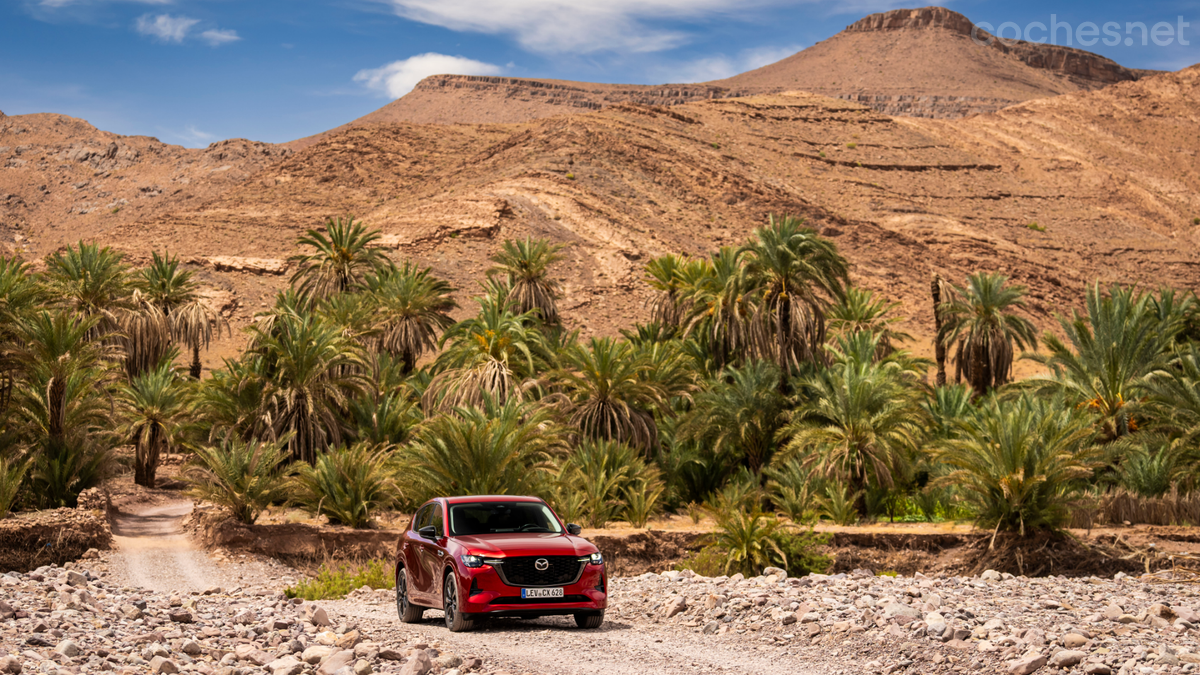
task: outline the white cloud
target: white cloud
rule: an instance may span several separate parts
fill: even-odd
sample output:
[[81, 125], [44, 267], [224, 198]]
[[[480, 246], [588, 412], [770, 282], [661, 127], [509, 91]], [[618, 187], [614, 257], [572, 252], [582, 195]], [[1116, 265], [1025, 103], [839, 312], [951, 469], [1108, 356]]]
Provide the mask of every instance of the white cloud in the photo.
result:
[[817, 0], [374, 0], [390, 6], [397, 15], [410, 20], [459, 31], [512, 36], [526, 50], [548, 54], [586, 54], [599, 52], [640, 53], [668, 50], [688, 42], [691, 36], [682, 30], [651, 25], [656, 21], [754, 21], [761, 18], [760, 10], [812, 5], [823, 14], [861, 14], [892, 9], [903, 4], [906, 0], [844, 0], [834, 3]]
[[212, 29], [204, 31], [200, 34], [200, 38], [204, 40], [214, 47], [231, 42], [239, 41], [242, 39], [235, 30], [229, 29]]
[[802, 45], [790, 45], [782, 47], [762, 47], [745, 50], [733, 57], [721, 54], [680, 63], [668, 63], [651, 68], [650, 73], [656, 81], [683, 83], [705, 82], [723, 79], [779, 61], [801, 50]]
[[178, 141], [185, 146], [190, 147], [205, 147], [217, 139], [216, 135], [199, 130], [193, 125], [188, 125], [182, 132], [160, 129], [161, 131], [165, 131], [167, 135]]
[[147, 14], [138, 18], [135, 25], [138, 33], [156, 38], [163, 41], [181, 43], [190, 31], [192, 27], [199, 23], [199, 20], [183, 16], [174, 17], [168, 14], [152, 15]]
[[409, 92], [422, 79], [430, 75], [443, 74], [478, 75], [497, 75], [503, 72], [503, 67], [459, 56], [453, 56], [434, 53], [426, 53], [393, 62], [376, 69], [365, 69], [358, 72], [353, 79], [367, 87], [392, 98], [398, 98]]
[[[39, 0], [38, 5], [45, 8], [54, 9], [75, 5], [87, 5], [98, 4], [106, 0]], [[164, 5], [171, 4], [174, 0], [111, 0], [114, 2], [122, 1], [140, 4], [159, 5]]]

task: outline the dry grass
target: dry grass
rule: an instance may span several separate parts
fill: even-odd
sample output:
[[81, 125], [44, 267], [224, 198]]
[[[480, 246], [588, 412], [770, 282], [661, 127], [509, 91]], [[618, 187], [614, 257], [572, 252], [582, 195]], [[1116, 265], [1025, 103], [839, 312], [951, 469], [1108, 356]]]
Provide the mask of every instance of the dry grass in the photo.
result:
[[1181, 494], [1174, 488], [1170, 492], [1158, 498], [1143, 497], [1123, 489], [1112, 490], [1089, 503], [1081, 504], [1072, 510], [1069, 527], [1083, 529], [1106, 525], [1136, 524], [1159, 525], [1200, 525], [1200, 493]]

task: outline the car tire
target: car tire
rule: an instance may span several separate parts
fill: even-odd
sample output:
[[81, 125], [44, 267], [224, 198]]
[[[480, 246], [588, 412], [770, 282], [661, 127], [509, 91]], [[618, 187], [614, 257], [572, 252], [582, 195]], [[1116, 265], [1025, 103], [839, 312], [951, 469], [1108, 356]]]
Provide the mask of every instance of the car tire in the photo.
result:
[[396, 580], [396, 598], [397, 610], [400, 620], [405, 623], [415, 623], [421, 621], [423, 617], [425, 608], [414, 604], [409, 600], [407, 592], [407, 570], [401, 569]]
[[582, 629], [595, 629], [600, 627], [604, 620], [604, 610], [597, 612], [575, 613], [574, 618], [576, 625]]
[[474, 626], [474, 622], [469, 615], [459, 611], [459, 603], [457, 583], [453, 572], [448, 572], [444, 578], [443, 591], [443, 610], [445, 614], [445, 623], [450, 632], [460, 632], [472, 630]]

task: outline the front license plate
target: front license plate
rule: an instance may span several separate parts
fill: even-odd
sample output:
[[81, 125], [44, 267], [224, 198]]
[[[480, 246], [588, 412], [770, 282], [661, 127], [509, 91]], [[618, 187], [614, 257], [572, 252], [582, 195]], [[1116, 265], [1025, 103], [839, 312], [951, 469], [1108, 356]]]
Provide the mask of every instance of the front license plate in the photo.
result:
[[531, 599], [544, 598], [560, 598], [564, 596], [564, 589], [560, 587], [558, 588], [523, 588], [521, 598]]

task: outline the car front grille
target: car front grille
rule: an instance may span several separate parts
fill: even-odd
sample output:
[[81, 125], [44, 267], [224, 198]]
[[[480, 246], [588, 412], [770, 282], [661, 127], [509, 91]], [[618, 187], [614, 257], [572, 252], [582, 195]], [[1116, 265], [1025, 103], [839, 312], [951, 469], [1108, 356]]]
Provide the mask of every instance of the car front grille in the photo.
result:
[[590, 602], [589, 596], [581, 595], [566, 595], [562, 597], [548, 598], [524, 598], [517, 596], [509, 596], [499, 597], [491, 601], [489, 604], [502, 605], [556, 604], [579, 603]]
[[[528, 587], [561, 586], [571, 584], [578, 580], [586, 563], [573, 556], [526, 556], [505, 558], [497, 568], [504, 582], [511, 586]], [[537, 563], [542, 560], [546, 561], [546, 569], [542, 570], [537, 569]]]

